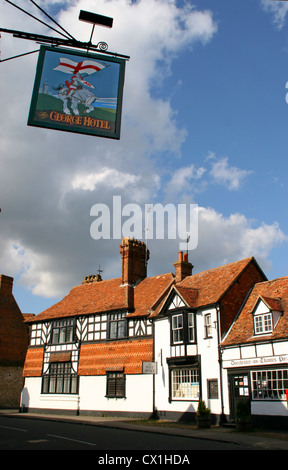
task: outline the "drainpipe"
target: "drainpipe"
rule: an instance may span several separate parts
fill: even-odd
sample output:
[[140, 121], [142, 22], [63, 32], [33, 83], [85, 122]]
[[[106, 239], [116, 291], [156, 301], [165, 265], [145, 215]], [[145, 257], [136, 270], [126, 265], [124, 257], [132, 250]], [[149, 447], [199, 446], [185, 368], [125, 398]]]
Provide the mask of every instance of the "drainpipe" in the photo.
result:
[[[153, 372], [152, 377], [152, 388], [153, 386], [152, 393], [152, 419], [158, 419], [158, 415], [157, 410], [155, 406], [155, 375]], [[155, 361], [155, 325], [153, 320], [152, 318], [147, 320], [152, 324], [152, 326], [153, 350], [152, 362], [154, 363]]]
[[219, 425], [223, 425], [224, 421], [224, 411], [223, 394], [223, 390], [222, 369], [222, 353], [220, 345], [220, 310], [218, 305], [216, 306], [217, 318], [217, 331], [218, 351], [218, 360], [219, 366], [220, 394], [221, 408], [220, 421]]

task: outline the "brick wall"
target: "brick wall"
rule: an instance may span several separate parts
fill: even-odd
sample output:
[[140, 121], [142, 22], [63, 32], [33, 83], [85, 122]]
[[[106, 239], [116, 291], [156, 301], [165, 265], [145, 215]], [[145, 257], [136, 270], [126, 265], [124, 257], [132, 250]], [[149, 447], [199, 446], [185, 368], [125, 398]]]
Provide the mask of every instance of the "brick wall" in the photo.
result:
[[13, 278], [7, 277], [9, 276], [0, 275], [0, 365], [23, 365], [29, 340], [29, 327], [24, 323], [24, 319], [19, 307], [12, 294]]
[[20, 404], [20, 398], [23, 385], [22, 371], [22, 367], [10, 366], [0, 366], [0, 385], [1, 383], [0, 391], [1, 389], [0, 398], [0, 408], [10, 408], [15, 409], [19, 408]]

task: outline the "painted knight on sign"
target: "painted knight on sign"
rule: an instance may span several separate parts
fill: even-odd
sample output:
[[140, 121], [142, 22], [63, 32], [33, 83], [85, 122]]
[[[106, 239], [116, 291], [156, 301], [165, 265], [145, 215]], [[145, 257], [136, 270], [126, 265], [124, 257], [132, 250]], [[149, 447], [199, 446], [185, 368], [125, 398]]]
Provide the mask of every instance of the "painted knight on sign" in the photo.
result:
[[[87, 82], [84, 78], [105, 68], [108, 65], [91, 60], [85, 60], [78, 63], [68, 58], [60, 58], [60, 64], [52, 70], [57, 70], [67, 74], [72, 74], [71, 81], [67, 80], [65, 81], [65, 85], [61, 84], [57, 87], [53, 88], [58, 91], [58, 96], [63, 102], [63, 112], [66, 114], [71, 114], [68, 104], [68, 102], [74, 115], [79, 115], [79, 104], [83, 104], [85, 107], [85, 113], [88, 113], [94, 110], [93, 103], [97, 100], [96, 96], [90, 89], [94, 87], [91, 83]], [[88, 87], [88, 89], [83, 87]]]

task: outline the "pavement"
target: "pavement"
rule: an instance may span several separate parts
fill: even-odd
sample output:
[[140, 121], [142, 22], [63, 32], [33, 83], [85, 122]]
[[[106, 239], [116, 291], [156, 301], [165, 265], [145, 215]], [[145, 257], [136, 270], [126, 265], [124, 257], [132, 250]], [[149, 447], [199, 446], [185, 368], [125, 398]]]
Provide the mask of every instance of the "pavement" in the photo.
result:
[[3, 415], [12, 417], [60, 421], [61, 422], [72, 422], [90, 425], [109, 427], [126, 430], [130, 430], [154, 433], [211, 440], [221, 442], [227, 442], [241, 445], [252, 449], [265, 450], [288, 450], [288, 433], [277, 431], [266, 432], [255, 430], [247, 432], [238, 432], [235, 428], [214, 426], [208, 429], [198, 429], [192, 426], [184, 425], [175, 422], [168, 425], [163, 421], [159, 424], [148, 424], [144, 419], [142, 424], [140, 419], [117, 417], [84, 416], [39, 413], [29, 412], [21, 413], [17, 410], [9, 410], [1, 409], [0, 416]]

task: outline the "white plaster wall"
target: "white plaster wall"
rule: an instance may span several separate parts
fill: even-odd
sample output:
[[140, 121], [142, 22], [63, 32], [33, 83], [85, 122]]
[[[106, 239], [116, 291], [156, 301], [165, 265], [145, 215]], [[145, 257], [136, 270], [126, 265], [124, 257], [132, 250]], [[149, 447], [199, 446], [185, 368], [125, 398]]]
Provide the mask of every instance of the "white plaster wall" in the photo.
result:
[[168, 410], [171, 406], [168, 401], [169, 391], [169, 377], [168, 366], [166, 360], [167, 357], [170, 357], [170, 327], [169, 322], [167, 318], [155, 321], [155, 361], [157, 364], [157, 373], [155, 376], [155, 403], [156, 409], [161, 410]]
[[79, 395], [41, 394], [41, 378], [26, 378], [21, 398], [21, 406], [25, 407], [41, 409], [50, 409], [80, 411], [88, 411], [143, 412], [152, 413], [153, 409], [153, 376], [149, 374], [126, 376], [126, 398], [106, 398], [106, 376], [84, 376], [80, 377], [79, 390]]
[[[220, 388], [217, 337], [217, 329], [213, 327], [216, 320], [216, 309], [211, 309], [197, 313], [196, 326], [197, 324], [197, 345], [193, 347], [194, 354], [201, 354], [201, 369], [202, 391], [202, 396], [212, 413], [221, 414]], [[192, 401], [187, 401], [181, 400], [169, 402], [169, 371], [166, 358], [170, 356], [170, 325], [168, 319], [164, 318], [155, 322], [155, 360], [157, 363], [157, 374], [155, 377], [155, 405], [158, 410], [183, 413], [186, 412], [196, 412], [198, 405], [198, 400]], [[218, 379], [219, 399], [208, 399], [207, 379]], [[212, 313], [212, 339], [204, 339], [204, 319], [203, 314]]]
[[153, 376], [149, 374], [138, 374], [134, 375], [126, 375], [126, 398], [106, 398], [106, 376], [80, 376], [80, 386], [79, 390], [80, 396], [80, 412], [83, 411], [134, 412], [152, 413], [153, 409]]
[[79, 403], [78, 395], [71, 395], [49, 394], [41, 395], [41, 389], [42, 377], [31, 377], [25, 379], [24, 387], [21, 396], [21, 406], [32, 408], [43, 409], [52, 409], [73, 410], [77, 411]]
[[253, 415], [282, 416], [288, 417], [288, 414], [287, 405], [286, 401], [274, 401], [276, 402], [270, 401], [260, 400], [258, 401], [252, 401], [251, 404], [251, 411]]
[[[210, 409], [212, 413], [219, 414], [221, 413], [220, 388], [219, 370], [218, 351], [217, 322], [217, 313], [215, 308], [210, 309], [204, 309], [197, 312], [197, 317], [196, 321], [197, 325], [197, 334], [198, 352], [201, 356], [201, 371], [202, 393], [202, 397], [206, 404]], [[208, 379], [218, 379], [218, 399], [208, 399]], [[212, 329], [212, 338], [204, 338], [204, 315], [211, 313]]]

